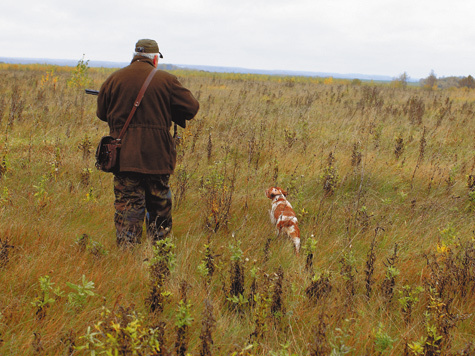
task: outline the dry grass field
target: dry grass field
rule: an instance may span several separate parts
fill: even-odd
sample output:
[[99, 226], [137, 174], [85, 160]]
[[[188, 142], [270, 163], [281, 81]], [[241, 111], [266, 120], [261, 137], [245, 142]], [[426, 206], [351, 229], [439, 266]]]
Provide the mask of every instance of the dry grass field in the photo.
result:
[[[24, 66], [0, 64], [0, 355], [474, 355], [475, 348], [475, 91], [460, 89], [426, 90], [416, 87], [307, 78], [195, 72], [174, 72], [201, 102], [200, 112], [185, 130], [179, 129], [178, 166], [171, 181], [174, 198], [174, 236], [153, 247], [147, 240], [132, 250], [120, 250], [114, 241], [112, 176], [94, 168], [94, 151], [99, 138], [108, 132], [106, 125], [95, 117], [95, 97], [84, 95], [84, 87], [98, 89], [112, 70], [89, 68], [81, 61], [76, 68], [35, 65]], [[274, 184], [288, 190], [288, 198], [299, 217], [303, 248], [299, 257], [293, 253], [291, 241], [277, 235], [269, 220], [270, 201], [263, 191]]]

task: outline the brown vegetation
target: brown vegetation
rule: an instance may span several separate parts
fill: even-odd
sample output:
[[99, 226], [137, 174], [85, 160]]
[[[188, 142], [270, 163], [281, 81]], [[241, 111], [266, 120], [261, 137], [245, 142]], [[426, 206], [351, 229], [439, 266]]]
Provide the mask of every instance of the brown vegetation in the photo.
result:
[[[74, 67], [0, 65], [0, 354], [87, 355], [92, 351], [144, 355], [196, 354], [207, 355], [473, 355], [475, 334], [475, 92], [467, 89], [438, 90], [309, 78], [194, 72], [174, 72], [201, 102], [200, 112], [185, 130], [179, 130], [178, 167], [171, 181], [175, 199], [173, 236], [156, 247], [149, 242], [125, 251], [115, 246], [112, 177], [95, 169], [92, 152], [96, 143], [108, 128], [95, 117], [95, 99], [83, 93], [86, 85], [97, 89], [111, 70], [87, 68], [87, 62]], [[265, 188], [276, 184], [287, 190], [299, 219], [304, 253], [296, 258], [289, 240], [277, 238], [269, 219]]]

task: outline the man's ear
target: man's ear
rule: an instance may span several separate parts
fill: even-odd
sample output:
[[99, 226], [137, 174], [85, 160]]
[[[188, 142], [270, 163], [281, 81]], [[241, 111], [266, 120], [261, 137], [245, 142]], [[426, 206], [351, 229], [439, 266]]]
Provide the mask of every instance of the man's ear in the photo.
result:
[[158, 61], [158, 55], [155, 55], [153, 60], [153, 64], [156, 68], [157, 67]]

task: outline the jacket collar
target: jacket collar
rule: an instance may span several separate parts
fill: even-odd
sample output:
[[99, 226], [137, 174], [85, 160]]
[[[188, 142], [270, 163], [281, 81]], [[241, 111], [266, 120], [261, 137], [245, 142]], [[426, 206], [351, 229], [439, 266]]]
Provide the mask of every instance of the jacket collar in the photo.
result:
[[144, 62], [148, 63], [153, 66], [153, 60], [150, 59], [139, 55], [135, 55], [137, 56], [134, 56], [131, 62], [131, 64], [135, 62]]

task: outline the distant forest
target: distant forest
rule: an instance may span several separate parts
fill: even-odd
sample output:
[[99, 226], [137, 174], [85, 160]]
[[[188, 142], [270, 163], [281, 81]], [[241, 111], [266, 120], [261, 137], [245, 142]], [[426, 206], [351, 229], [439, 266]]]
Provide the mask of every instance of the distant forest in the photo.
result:
[[457, 77], [453, 76], [447, 77], [437, 78], [433, 71], [427, 78], [425, 78], [420, 80], [419, 82], [421, 86], [429, 88], [437, 88], [444, 89], [453, 87], [466, 88], [475, 88], [475, 80], [470, 74], [466, 77]]

